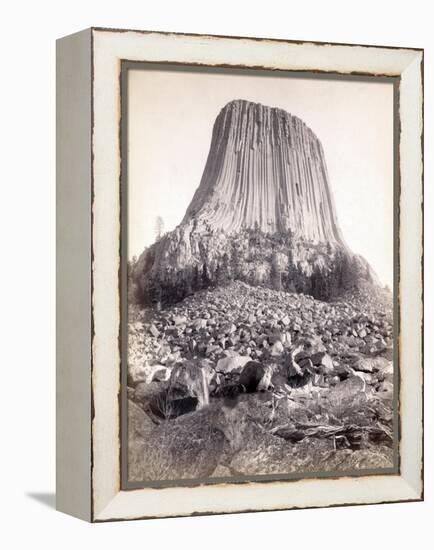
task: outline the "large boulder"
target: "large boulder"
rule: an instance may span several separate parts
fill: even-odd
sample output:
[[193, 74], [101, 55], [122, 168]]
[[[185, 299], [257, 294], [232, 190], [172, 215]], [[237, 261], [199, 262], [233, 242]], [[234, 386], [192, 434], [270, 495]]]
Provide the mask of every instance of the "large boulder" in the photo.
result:
[[152, 421], [148, 415], [140, 406], [129, 399], [128, 402], [128, 429], [129, 437], [139, 437], [144, 438], [148, 436], [151, 429], [153, 429], [154, 425]]
[[266, 390], [271, 384], [271, 376], [272, 372], [271, 367], [267, 367], [256, 361], [249, 361], [243, 368], [239, 378], [239, 384], [244, 387], [247, 393], [252, 393], [261, 389]]
[[163, 422], [154, 428], [145, 441], [143, 447], [142, 471], [144, 480], [199, 479], [210, 477], [221, 460], [225, 439], [223, 432], [217, 427], [215, 419], [216, 411], [210, 407], [183, 415], [169, 422]]
[[187, 361], [178, 364], [172, 369], [170, 379], [165, 387], [159, 392], [154, 394], [149, 400], [149, 407], [151, 411], [157, 418], [164, 419], [172, 419], [204, 407], [209, 404], [209, 396], [210, 392], [208, 379], [210, 374], [206, 366], [201, 365], [199, 361]]
[[211, 477], [216, 478], [224, 478], [231, 477], [232, 473], [230, 469], [226, 466], [219, 464], [212, 474]]
[[169, 383], [169, 388], [177, 397], [189, 397], [197, 399], [199, 408], [209, 404], [209, 385], [206, 371], [197, 360], [191, 360], [180, 363], [175, 366], [172, 371]]
[[127, 375], [127, 386], [134, 387], [138, 384], [147, 380], [147, 373], [143, 361], [134, 361], [130, 360], [128, 364]]
[[134, 389], [134, 401], [140, 403], [142, 407], [146, 408], [147, 404], [161, 394], [167, 390], [168, 386], [168, 382], [152, 382], [148, 383], [144, 382], [140, 382]]
[[148, 437], [155, 426], [149, 417], [142, 408], [132, 401], [128, 399], [128, 467], [129, 481], [140, 481], [144, 479], [144, 456], [145, 442]]
[[319, 371], [323, 374], [332, 374], [335, 369], [332, 357], [325, 352], [318, 352], [310, 357], [313, 364], [317, 369]]
[[216, 367], [216, 371], [224, 374], [233, 372], [238, 370], [241, 371], [242, 367], [251, 360], [250, 356], [235, 355], [223, 358], [218, 361]]
[[148, 330], [151, 335], [155, 337], [157, 337], [160, 335], [160, 331], [158, 329], [155, 324], [151, 324], [150, 326], [149, 324]]
[[171, 370], [165, 366], [160, 364], [152, 365], [140, 364], [137, 363], [128, 365], [128, 372], [127, 383], [131, 386], [135, 386], [143, 381], [148, 384], [153, 381], [167, 381], [170, 377]]
[[358, 371], [370, 373], [377, 372], [383, 372], [392, 368], [393, 369], [392, 363], [387, 359], [381, 356], [371, 357], [362, 357], [356, 356], [352, 358], [351, 365], [353, 369]]
[[172, 317], [172, 321], [175, 326], [178, 326], [186, 324], [187, 320], [187, 317], [183, 315], [176, 315]]
[[363, 379], [357, 376], [351, 376], [343, 381], [339, 382], [336, 386], [332, 388], [328, 394], [328, 401], [338, 404], [353, 399], [357, 395], [365, 391], [365, 383]]
[[277, 356], [281, 355], [284, 351], [284, 348], [282, 343], [281, 340], [277, 340], [273, 345], [271, 349], [271, 355], [273, 356]]
[[207, 325], [207, 320], [202, 318], [198, 318], [200, 319], [195, 319], [192, 323], [192, 325], [196, 331], [198, 331], [202, 329], [205, 329]]

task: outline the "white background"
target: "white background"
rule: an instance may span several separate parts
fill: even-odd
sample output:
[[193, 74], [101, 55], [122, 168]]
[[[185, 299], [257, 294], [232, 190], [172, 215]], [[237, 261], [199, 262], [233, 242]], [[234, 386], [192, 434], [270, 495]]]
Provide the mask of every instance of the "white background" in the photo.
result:
[[[0, 544], [2, 548], [118, 548], [142, 547], [269, 548], [273, 543], [282, 547], [334, 549], [432, 548], [433, 518], [433, 378], [431, 364], [433, 353], [433, 259], [434, 201], [432, 160], [434, 123], [432, 100], [434, 93], [434, 49], [431, 2], [414, 1], [347, 0], [239, 2], [232, 0], [159, 2], [58, 0], [54, 2], [40, 0], [3, 4], [1, 41], [2, 73], [0, 92], [1, 190], [0, 233], [1, 237], [2, 375], [0, 409], [2, 443], [0, 457]], [[425, 157], [426, 345], [425, 414], [426, 444], [426, 501], [422, 503], [356, 507], [106, 524], [92, 526], [54, 511], [55, 377], [54, 351], [55, 167], [55, 39], [92, 25], [144, 29], [419, 47], [425, 47]]]

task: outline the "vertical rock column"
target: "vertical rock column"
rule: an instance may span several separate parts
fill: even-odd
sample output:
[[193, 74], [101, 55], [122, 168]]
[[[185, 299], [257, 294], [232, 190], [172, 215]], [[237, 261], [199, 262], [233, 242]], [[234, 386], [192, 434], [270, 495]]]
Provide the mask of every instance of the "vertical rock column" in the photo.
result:
[[343, 239], [338, 226], [322, 145], [310, 128], [301, 120], [285, 111], [242, 100], [234, 100], [224, 107], [215, 121], [210, 149], [201, 182], [185, 215], [184, 223], [195, 217], [199, 225], [203, 222], [216, 229], [222, 229], [229, 233], [257, 226], [265, 233], [291, 230], [297, 237], [320, 242], [327, 242], [344, 245]]

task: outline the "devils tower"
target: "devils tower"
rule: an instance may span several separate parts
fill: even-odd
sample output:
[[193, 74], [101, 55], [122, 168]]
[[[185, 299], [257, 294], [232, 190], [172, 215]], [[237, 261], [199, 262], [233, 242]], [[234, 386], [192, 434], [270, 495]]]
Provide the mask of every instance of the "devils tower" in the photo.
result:
[[210, 150], [200, 185], [186, 213], [183, 223], [194, 217], [199, 221], [205, 220], [212, 226], [228, 232], [257, 227], [265, 233], [292, 231], [296, 237], [302, 237], [318, 242], [343, 243], [337, 223], [335, 209], [329, 186], [326, 165], [322, 145], [310, 128], [302, 121], [281, 109], [273, 108], [241, 100], [235, 100], [226, 105], [219, 114], [215, 122]]
[[209, 153], [200, 183], [180, 225], [143, 252], [134, 268], [135, 291], [140, 301], [176, 301], [199, 289], [237, 279], [253, 284], [308, 294], [324, 300], [333, 297], [362, 279], [374, 282], [375, 276], [367, 261], [349, 251], [339, 227], [322, 144], [313, 131], [299, 118], [281, 109], [239, 99], [225, 105], [215, 120]]

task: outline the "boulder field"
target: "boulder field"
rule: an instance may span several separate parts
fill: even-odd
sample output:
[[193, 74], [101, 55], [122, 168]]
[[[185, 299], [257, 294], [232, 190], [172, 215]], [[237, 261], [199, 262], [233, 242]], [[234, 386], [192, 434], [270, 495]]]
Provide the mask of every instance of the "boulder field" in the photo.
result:
[[392, 308], [390, 295], [381, 290], [361, 289], [334, 302], [323, 302], [306, 295], [279, 291], [235, 281], [228, 285], [197, 292], [177, 304], [158, 311], [130, 306], [129, 316], [128, 363], [129, 476], [132, 481], [218, 478], [236, 475], [297, 474], [333, 471], [341, 472], [392, 467], [394, 435], [394, 390]]

